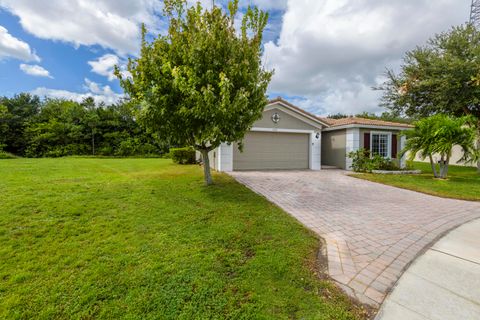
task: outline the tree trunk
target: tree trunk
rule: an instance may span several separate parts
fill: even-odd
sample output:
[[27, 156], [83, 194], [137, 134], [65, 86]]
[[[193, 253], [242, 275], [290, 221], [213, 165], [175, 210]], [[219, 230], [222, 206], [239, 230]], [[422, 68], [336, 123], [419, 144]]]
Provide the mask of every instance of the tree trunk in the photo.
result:
[[439, 163], [440, 171], [440, 178], [443, 179], [444, 177], [444, 169], [445, 167], [444, 156], [442, 153], [441, 158]]
[[442, 178], [447, 179], [448, 175], [449, 166], [450, 156], [451, 155], [447, 155], [444, 171], [444, 177]]
[[92, 132], [92, 155], [95, 155], [95, 137], [93, 129]]
[[438, 178], [438, 176], [435, 164], [433, 160], [433, 159], [432, 155], [429, 155], [430, 163], [431, 163], [432, 171], [434, 175], [435, 178]]
[[[477, 143], [477, 150], [480, 150], [480, 120], [478, 124], [477, 123], [478, 128]], [[480, 159], [477, 163], [477, 172], [480, 173]]]
[[210, 167], [209, 154], [208, 156], [209, 151], [205, 149], [200, 150], [200, 151], [202, 155], [204, 170], [204, 176], [205, 184], [208, 186], [213, 184]]

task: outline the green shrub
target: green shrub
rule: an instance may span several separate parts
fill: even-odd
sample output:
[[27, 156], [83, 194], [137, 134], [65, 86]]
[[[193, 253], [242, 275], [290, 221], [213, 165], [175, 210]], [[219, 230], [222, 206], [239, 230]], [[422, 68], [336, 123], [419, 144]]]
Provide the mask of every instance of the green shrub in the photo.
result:
[[384, 170], [391, 171], [399, 169], [397, 165], [390, 159], [385, 158], [377, 154], [371, 155], [369, 150], [360, 149], [357, 151], [351, 152], [347, 155], [352, 159], [352, 169], [356, 172], [371, 172], [374, 170]]
[[62, 147], [56, 147], [43, 153], [42, 157], [54, 158], [63, 157], [68, 155]]
[[103, 146], [98, 149], [97, 148], [96, 154], [98, 155], [105, 156], [109, 156], [114, 154], [114, 150], [112, 146], [110, 145], [105, 145], [107, 146]]
[[407, 160], [405, 164], [405, 170], [414, 170], [415, 168], [414, 164], [414, 160]]
[[183, 148], [174, 148], [170, 149], [170, 153], [171, 157], [175, 163], [180, 164], [195, 164], [196, 162], [195, 150], [191, 147], [185, 147]]
[[134, 138], [129, 138], [122, 141], [121, 142], [117, 148], [115, 152], [115, 156], [120, 156], [122, 157], [131, 156], [135, 155], [137, 150], [136, 150], [139, 144], [138, 140]]
[[386, 158], [383, 157], [377, 154], [376, 154], [372, 157], [371, 157], [373, 164], [374, 169], [372, 170], [380, 170], [391, 171], [400, 170], [400, 169], [395, 162], [390, 159]]
[[0, 159], [12, 159], [16, 158], [16, 156], [10, 153], [4, 151], [0, 151]]
[[373, 171], [372, 164], [370, 157], [370, 152], [364, 149], [359, 149], [359, 150], [351, 152], [348, 155], [349, 158], [352, 159], [352, 164], [351, 169], [356, 172], [369, 172]]

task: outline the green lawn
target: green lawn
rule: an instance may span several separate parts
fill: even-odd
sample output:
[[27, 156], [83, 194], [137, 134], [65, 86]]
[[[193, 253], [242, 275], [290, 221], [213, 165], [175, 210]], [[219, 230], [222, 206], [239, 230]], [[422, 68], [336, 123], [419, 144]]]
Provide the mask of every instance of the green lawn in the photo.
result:
[[162, 159], [124, 159], [66, 158], [62, 159], [20, 159], [0, 161], [0, 319], [117, 319], [121, 318], [138, 319], [364, 319], [364, 310], [354, 305], [328, 281], [315, 274], [316, 257], [319, 241], [296, 221], [281, 210], [224, 175], [215, 175], [216, 185], [209, 188], [203, 186], [202, 171], [199, 166], [178, 166]]
[[472, 167], [450, 166], [448, 178], [447, 180], [434, 179], [431, 168], [429, 163], [414, 162], [415, 169], [420, 169], [423, 173], [420, 175], [386, 175], [364, 174], [355, 174], [351, 176], [363, 179], [421, 192], [429, 194], [443, 197], [467, 200], [480, 201], [480, 174], [477, 173], [477, 169]]

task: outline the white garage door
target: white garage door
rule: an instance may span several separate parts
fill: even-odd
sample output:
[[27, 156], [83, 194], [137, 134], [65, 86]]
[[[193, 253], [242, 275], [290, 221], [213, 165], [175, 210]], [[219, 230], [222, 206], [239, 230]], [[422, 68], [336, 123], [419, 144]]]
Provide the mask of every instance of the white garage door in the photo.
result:
[[301, 169], [309, 169], [309, 134], [291, 133], [251, 132], [245, 136], [243, 152], [240, 152], [236, 146], [234, 146], [233, 165], [233, 170], [278, 170]]

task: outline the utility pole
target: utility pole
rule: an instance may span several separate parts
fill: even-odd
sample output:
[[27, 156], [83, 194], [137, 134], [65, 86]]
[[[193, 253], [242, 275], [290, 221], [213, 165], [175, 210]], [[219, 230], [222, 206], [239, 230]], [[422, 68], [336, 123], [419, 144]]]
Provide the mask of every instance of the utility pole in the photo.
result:
[[472, 0], [470, 18], [470, 24], [476, 27], [478, 31], [479, 29], [480, 31], [480, 0]]

